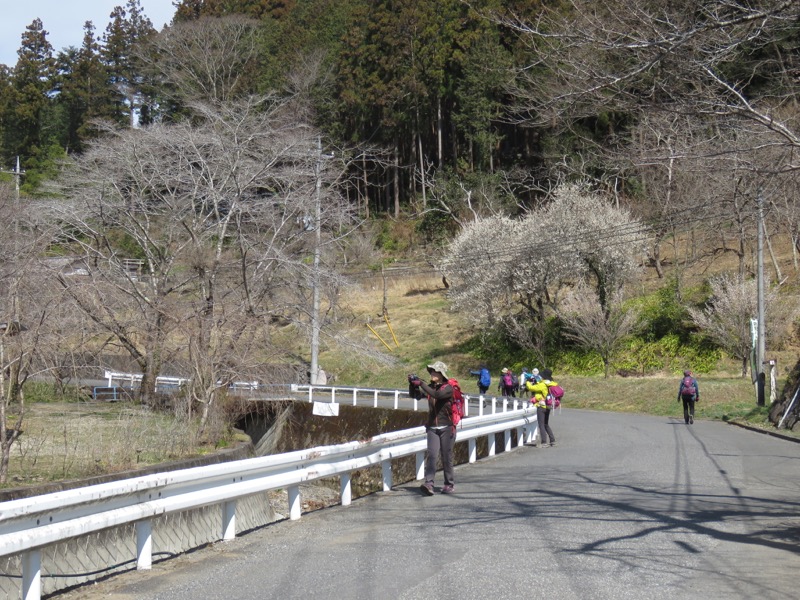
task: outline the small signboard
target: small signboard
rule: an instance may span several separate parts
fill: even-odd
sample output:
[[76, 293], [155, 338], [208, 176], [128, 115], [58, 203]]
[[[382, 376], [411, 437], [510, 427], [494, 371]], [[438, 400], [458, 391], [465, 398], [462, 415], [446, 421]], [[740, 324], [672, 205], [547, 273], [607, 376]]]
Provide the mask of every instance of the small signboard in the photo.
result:
[[322, 416], [339, 416], [339, 403], [323, 402], [316, 402], [316, 400], [313, 404], [313, 415]]

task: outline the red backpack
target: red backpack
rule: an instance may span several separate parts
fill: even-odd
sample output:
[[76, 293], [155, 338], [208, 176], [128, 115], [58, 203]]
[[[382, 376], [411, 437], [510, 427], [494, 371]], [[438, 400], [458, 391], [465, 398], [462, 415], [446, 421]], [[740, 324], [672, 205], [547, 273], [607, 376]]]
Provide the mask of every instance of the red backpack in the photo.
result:
[[457, 380], [452, 378], [447, 380], [453, 389], [453, 397], [451, 403], [451, 418], [454, 426], [458, 425], [463, 417], [465, 416], [465, 406], [464, 397]]

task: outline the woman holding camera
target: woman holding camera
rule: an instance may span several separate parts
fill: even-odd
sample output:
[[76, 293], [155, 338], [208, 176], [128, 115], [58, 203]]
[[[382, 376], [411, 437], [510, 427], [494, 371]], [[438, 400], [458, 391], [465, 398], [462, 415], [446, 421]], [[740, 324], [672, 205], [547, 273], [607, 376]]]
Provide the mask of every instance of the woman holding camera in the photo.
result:
[[453, 387], [449, 384], [446, 372], [447, 367], [441, 360], [427, 366], [431, 381], [428, 385], [415, 376], [410, 376], [411, 386], [418, 387], [427, 395], [429, 408], [426, 426], [427, 438], [427, 453], [424, 472], [425, 480], [420, 488], [424, 494], [430, 496], [434, 494], [434, 478], [438, 459], [441, 454], [444, 478], [443, 494], [449, 494], [454, 492], [454, 480], [453, 447], [455, 439], [455, 429], [452, 419], [452, 413]]

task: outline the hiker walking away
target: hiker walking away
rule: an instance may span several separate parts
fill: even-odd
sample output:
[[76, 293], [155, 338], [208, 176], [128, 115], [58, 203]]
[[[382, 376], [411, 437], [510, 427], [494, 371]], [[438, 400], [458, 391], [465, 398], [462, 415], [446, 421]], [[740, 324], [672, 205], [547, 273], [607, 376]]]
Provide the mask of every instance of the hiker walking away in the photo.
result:
[[431, 379], [430, 383], [426, 383], [417, 378], [410, 381], [411, 385], [418, 387], [427, 395], [429, 408], [426, 426], [427, 440], [427, 452], [424, 470], [424, 482], [420, 488], [424, 494], [430, 496], [434, 494], [434, 479], [438, 458], [441, 457], [444, 479], [443, 494], [449, 494], [454, 492], [454, 480], [453, 447], [455, 439], [455, 429], [452, 418], [453, 387], [449, 384], [447, 374], [447, 366], [442, 361], [437, 361], [427, 367]]
[[491, 384], [491, 380], [490, 371], [483, 363], [477, 371], [473, 370], [470, 371], [470, 375], [477, 376], [477, 382], [478, 386], [479, 394], [483, 395], [486, 394]]
[[544, 369], [541, 373], [541, 377], [538, 381], [534, 380], [529, 380], [526, 385], [528, 391], [531, 395], [531, 404], [536, 407], [538, 427], [542, 447], [552, 447], [556, 445], [555, 436], [549, 424], [549, 420], [552, 412], [552, 407], [547, 405], [546, 400], [548, 394], [549, 386], [558, 384], [552, 380], [552, 371], [549, 369]]
[[685, 370], [684, 374], [679, 386], [678, 395], [678, 402], [683, 401], [683, 407], [684, 419], [686, 424], [693, 424], [695, 411], [695, 402], [699, 401], [699, 387], [697, 381], [693, 376], [690, 370]]
[[500, 382], [498, 388], [502, 396], [509, 397], [514, 397], [513, 387], [514, 389], [513, 374], [509, 369], [504, 367], [501, 372]]

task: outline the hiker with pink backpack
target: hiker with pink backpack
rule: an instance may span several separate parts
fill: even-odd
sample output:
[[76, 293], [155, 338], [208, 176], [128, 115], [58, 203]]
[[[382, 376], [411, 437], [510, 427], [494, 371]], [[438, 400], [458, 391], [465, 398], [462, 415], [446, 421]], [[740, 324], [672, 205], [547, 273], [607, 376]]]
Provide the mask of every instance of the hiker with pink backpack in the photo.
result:
[[683, 407], [684, 419], [686, 424], [693, 424], [695, 411], [695, 402], [699, 401], [699, 387], [697, 381], [693, 376], [690, 370], [685, 370], [684, 375], [680, 383], [678, 393], [678, 402], [683, 401]]
[[540, 436], [542, 447], [552, 447], [556, 445], [555, 436], [549, 424], [550, 417], [553, 411], [560, 406], [563, 390], [552, 378], [552, 370], [544, 369], [541, 373], [541, 379], [527, 380], [526, 387], [531, 396], [530, 402], [537, 410], [538, 431]]

